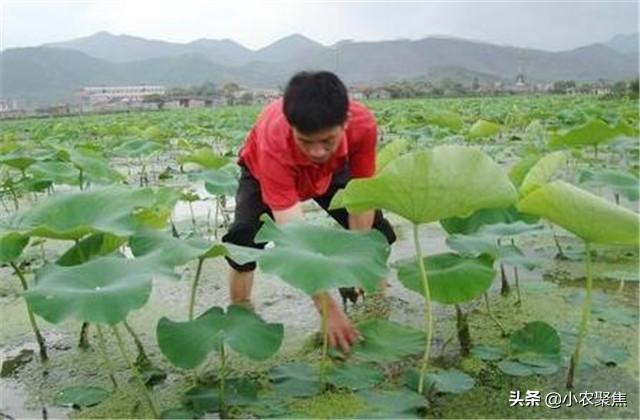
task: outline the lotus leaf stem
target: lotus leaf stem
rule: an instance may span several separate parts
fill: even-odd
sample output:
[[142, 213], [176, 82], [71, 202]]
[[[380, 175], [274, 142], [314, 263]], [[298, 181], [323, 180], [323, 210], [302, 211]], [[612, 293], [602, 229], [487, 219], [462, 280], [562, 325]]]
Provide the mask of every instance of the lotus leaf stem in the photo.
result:
[[117, 344], [122, 356], [125, 360], [130, 369], [139, 383], [143, 390], [143, 394], [153, 414], [154, 418], [159, 418], [159, 414], [156, 408], [152, 398], [147, 388], [144, 380], [139, 370], [136, 368], [128, 354], [123, 342], [122, 338], [118, 330], [116, 325], [112, 326], [112, 331], [116, 339]]
[[[42, 362], [48, 361], [48, 356], [46, 348], [46, 344], [44, 339], [38, 327], [33, 313], [28, 305], [25, 300], [25, 303], [28, 315], [29, 321], [34, 332], [39, 349], [40, 358]], [[23, 290], [28, 291], [28, 285], [23, 273], [15, 263], [11, 262], [10, 263], [11, 266], [20, 280]]]
[[581, 322], [580, 323], [578, 337], [574, 352], [570, 360], [570, 364], [567, 377], [566, 387], [571, 390], [574, 386], [574, 382], [575, 372], [578, 366], [580, 358], [580, 351], [587, 334], [588, 325], [591, 313], [592, 287], [592, 267], [590, 249], [590, 243], [585, 242], [585, 246], [586, 256], [585, 260], [586, 278], [586, 294], [582, 306]]
[[419, 224], [413, 224], [413, 233], [415, 250], [421, 277], [425, 301], [424, 322], [427, 336], [426, 340], [425, 347], [420, 373], [418, 388], [418, 392], [422, 394], [424, 389], [424, 385], [431, 347], [432, 333], [432, 317], [431, 300], [427, 273], [422, 255], [418, 232]]
[[89, 326], [89, 322], [83, 322], [81, 326], [80, 336], [79, 339], [78, 343], [78, 347], [85, 350], [90, 348], [90, 346], [88, 336]]
[[100, 324], [95, 324], [97, 329], [98, 341], [99, 348], [108, 370], [108, 374], [111, 381], [113, 385], [114, 389], [118, 389], [119, 387], [117, 382], [115, 378], [115, 372], [112, 361], [109, 357], [107, 350], [106, 343]]
[[189, 304], [188, 313], [189, 321], [193, 320], [194, 314], [194, 309], [197, 290], [198, 285], [201, 274], [203, 262], [204, 262], [204, 258], [199, 258], [195, 276], [194, 280], [192, 284], [191, 294]]
[[226, 418], [225, 389], [226, 365], [226, 358], [224, 346], [224, 342], [225, 341], [221, 340], [220, 345], [220, 355], [221, 361], [219, 373], [220, 375], [219, 395], [220, 413], [222, 418]]
[[321, 326], [323, 341], [322, 350], [321, 365], [321, 369], [320, 374], [322, 387], [324, 388], [324, 384], [326, 383], [326, 368], [327, 364], [328, 342], [328, 297], [325, 293], [320, 296], [321, 306]]
[[[518, 267], [514, 265], [513, 270], [514, 270], [514, 274], [516, 289], [517, 298], [516, 305], [520, 305], [522, 304], [522, 300], [519, 285], [519, 276]], [[511, 244], [515, 246], [515, 242], [513, 238], [511, 240]]]
[[501, 330], [501, 334], [504, 338], [508, 335], [505, 329], [498, 319], [494, 316], [490, 308], [490, 305], [488, 295], [486, 291], [483, 295], [487, 312], [488, 315], [499, 328]]
[[150, 367], [151, 363], [144, 349], [142, 342], [137, 334], [125, 319], [123, 322], [124, 327], [134, 340], [135, 345], [138, 352], [138, 356], [136, 362], [138, 366], [145, 367]]

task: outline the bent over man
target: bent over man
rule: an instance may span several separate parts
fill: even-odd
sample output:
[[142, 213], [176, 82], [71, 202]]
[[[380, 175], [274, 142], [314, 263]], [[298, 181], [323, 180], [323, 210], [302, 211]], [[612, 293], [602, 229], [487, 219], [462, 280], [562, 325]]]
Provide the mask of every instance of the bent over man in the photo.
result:
[[[371, 177], [375, 172], [377, 127], [373, 114], [360, 103], [349, 99], [346, 88], [337, 76], [329, 72], [300, 72], [293, 76], [286, 87], [283, 99], [275, 101], [266, 106], [250, 132], [240, 152], [239, 162], [242, 172], [236, 196], [235, 218], [223, 240], [238, 245], [262, 248], [266, 244], [254, 242], [254, 238], [261, 225], [259, 217], [266, 212], [279, 224], [303, 219], [301, 202], [312, 198], [343, 227], [352, 230], [376, 229], [383, 233], [391, 245], [396, 237], [389, 223], [379, 210], [350, 215], [345, 209], [327, 210], [335, 193], [351, 179]], [[329, 295], [312, 297], [318, 311], [323, 298], [328, 300], [328, 331], [330, 345], [339, 346], [345, 353], [358, 337], [358, 333], [339, 305]], [[240, 265], [227, 258], [231, 267], [229, 278], [231, 303], [250, 305], [255, 263]]]

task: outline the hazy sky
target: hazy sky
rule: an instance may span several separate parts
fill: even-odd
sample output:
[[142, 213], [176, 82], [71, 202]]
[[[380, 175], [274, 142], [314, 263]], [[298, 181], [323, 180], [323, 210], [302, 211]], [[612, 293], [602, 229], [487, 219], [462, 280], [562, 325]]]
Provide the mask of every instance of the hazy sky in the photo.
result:
[[396, 2], [261, 1], [177, 0], [173, 1], [151, 0], [70, 0], [64, 1], [0, 0], [0, 49], [31, 46], [85, 36], [104, 30], [114, 33], [178, 42], [186, 42], [201, 38], [231, 38], [252, 49], [257, 49], [289, 34], [300, 33], [326, 45], [332, 44], [342, 39], [375, 40], [403, 38], [418, 39], [430, 35], [448, 35], [497, 43], [550, 50], [561, 50], [609, 40], [614, 34], [636, 32], [638, 28], [638, 1], [446, 1]]

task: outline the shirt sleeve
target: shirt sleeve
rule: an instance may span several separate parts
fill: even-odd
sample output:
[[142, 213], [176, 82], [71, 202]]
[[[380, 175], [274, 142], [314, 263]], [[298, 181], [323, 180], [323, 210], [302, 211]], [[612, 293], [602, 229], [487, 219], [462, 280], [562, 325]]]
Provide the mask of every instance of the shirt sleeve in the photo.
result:
[[267, 159], [263, 159], [261, 163], [260, 176], [261, 195], [264, 202], [271, 210], [283, 210], [289, 208], [300, 201], [295, 183], [296, 175], [295, 169], [281, 163], [275, 156], [271, 156]]
[[371, 177], [375, 174], [376, 166], [376, 153], [377, 131], [377, 126], [374, 124], [364, 130], [353, 146], [349, 149], [349, 163], [351, 178], [366, 178]]

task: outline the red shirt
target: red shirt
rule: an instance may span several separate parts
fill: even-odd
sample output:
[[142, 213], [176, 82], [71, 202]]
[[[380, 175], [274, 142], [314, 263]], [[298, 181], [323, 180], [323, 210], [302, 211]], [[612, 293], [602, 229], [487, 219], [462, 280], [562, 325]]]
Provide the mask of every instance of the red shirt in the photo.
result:
[[264, 109], [248, 136], [240, 153], [239, 162], [245, 164], [251, 173], [259, 181], [263, 201], [271, 210], [282, 210], [288, 208], [301, 201], [324, 194], [329, 187], [333, 173], [348, 163], [352, 178], [371, 177], [375, 172], [377, 129], [375, 119], [371, 112], [361, 104], [350, 100], [348, 125], [337, 149], [327, 162], [320, 164], [310, 161], [300, 150], [295, 142], [292, 130], [282, 110], [282, 99], [273, 102]]

